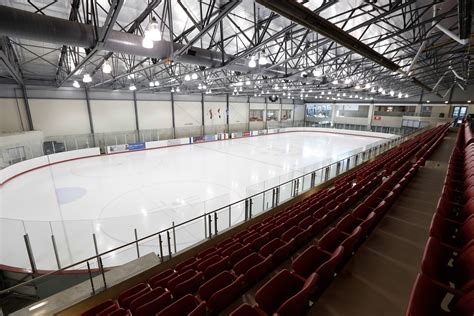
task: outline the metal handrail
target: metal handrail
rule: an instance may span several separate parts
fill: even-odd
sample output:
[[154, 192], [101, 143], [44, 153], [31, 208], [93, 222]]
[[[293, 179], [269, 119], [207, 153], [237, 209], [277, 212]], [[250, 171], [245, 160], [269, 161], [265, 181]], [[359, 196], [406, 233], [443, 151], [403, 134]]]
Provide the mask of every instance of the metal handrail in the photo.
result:
[[[121, 249], [137, 244], [142, 241], [152, 238], [176, 228], [201, 219], [210, 214], [216, 213], [221, 210], [231, 207], [233, 205], [241, 203], [256, 196], [260, 195], [294, 181], [299, 178], [304, 177], [320, 170], [325, 169], [333, 165], [337, 165], [338, 163], [359, 155], [361, 152], [355, 154], [319, 168], [307, 173], [257, 193], [246, 197], [246, 198], [236, 201], [225, 206], [209, 212], [205, 212], [204, 214], [185, 221], [176, 225], [135, 240], [126, 244], [117, 247], [103, 252], [94, 256], [79, 261], [57, 270], [44, 274], [35, 278], [13, 286], [9, 288], [0, 291], [0, 295], [8, 293], [16, 289], [43, 279], [47, 277], [61, 272], [82, 264], [95, 260], [100, 260], [103, 256]], [[391, 139], [391, 142], [403, 142], [415, 133], [420, 132], [425, 129], [419, 129], [409, 133], [406, 135]], [[377, 145], [369, 147], [366, 151], [371, 149], [382, 144], [377, 144]]]

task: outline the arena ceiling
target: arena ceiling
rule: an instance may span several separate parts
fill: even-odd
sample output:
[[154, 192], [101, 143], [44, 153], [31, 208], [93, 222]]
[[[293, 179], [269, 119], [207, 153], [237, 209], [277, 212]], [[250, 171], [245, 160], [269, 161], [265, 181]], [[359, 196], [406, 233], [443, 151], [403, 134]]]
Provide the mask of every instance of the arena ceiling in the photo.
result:
[[[423, 91], [431, 91], [443, 97], [454, 87], [465, 89], [472, 82], [472, 8], [469, 0], [430, 1], [426, 0], [255, 0], [4, 0], [0, 9], [0, 82], [23, 85], [70, 86], [116, 90], [129, 89], [144, 92], [235, 94], [254, 96], [278, 94], [282, 97], [313, 99], [341, 98], [386, 99], [418, 95]], [[143, 48], [143, 39], [149, 29], [153, 18], [162, 40], [152, 41], [153, 48]], [[92, 77], [90, 82], [83, 82], [84, 75]]]

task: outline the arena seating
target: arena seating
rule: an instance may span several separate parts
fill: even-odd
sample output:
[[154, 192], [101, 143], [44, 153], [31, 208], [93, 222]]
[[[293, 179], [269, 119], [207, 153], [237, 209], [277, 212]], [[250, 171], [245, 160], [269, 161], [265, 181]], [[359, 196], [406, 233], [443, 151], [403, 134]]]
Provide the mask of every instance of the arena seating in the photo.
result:
[[[424, 315], [445, 315], [472, 316], [474, 312], [474, 183], [474, 147], [472, 131], [469, 124], [464, 123], [458, 133], [455, 147], [451, 155], [441, 197], [431, 223], [428, 240], [426, 244], [421, 264], [421, 271], [418, 275], [414, 284], [406, 314], [407, 316]], [[431, 145], [435, 147], [439, 140], [431, 140]], [[425, 152], [429, 153], [433, 149], [425, 147]]]
[[[319, 191], [212, 247], [149, 279], [148, 284], [140, 284], [120, 294], [117, 301], [107, 301], [82, 314], [85, 315], [110, 315], [106, 311], [123, 309], [131, 315], [137, 314], [144, 296], [156, 301], [164, 295], [170, 299], [157, 315], [200, 315], [218, 313], [282, 262], [288, 259], [294, 251], [307, 247], [292, 263], [293, 271], [283, 270], [273, 277], [256, 292], [257, 306], [243, 305], [234, 311], [232, 315], [263, 315], [267, 314], [288, 315], [302, 314], [311, 300], [315, 300], [329, 284], [340, 267], [365, 239], [421, 165], [421, 161], [429, 156], [431, 147], [438, 145], [447, 131], [449, 125], [443, 125], [425, 132], [390, 150], [343, 177], [333, 187]], [[309, 241], [338, 218], [342, 218], [314, 245], [308, 245]], [[415, 164], [409, 162], [420, 150], [424, 151]]]

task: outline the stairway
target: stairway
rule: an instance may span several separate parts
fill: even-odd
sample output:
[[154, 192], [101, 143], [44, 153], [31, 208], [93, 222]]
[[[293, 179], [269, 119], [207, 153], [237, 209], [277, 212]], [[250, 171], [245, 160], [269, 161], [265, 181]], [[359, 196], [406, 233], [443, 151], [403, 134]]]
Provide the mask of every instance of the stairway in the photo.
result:
[[337, 277], [316, 303], [312, 307], [307, 315], [330, 316], [404, 316], [413, 283], [418, 272], [426, 241], [428, 237], [430, 222], [440, 196], [447, 169], [449, 157], [455, 145], [455, 133], [450, 133], [441, 144], [426, 163], [425, 167], [421, 168], [369, 237], [345, 266]]

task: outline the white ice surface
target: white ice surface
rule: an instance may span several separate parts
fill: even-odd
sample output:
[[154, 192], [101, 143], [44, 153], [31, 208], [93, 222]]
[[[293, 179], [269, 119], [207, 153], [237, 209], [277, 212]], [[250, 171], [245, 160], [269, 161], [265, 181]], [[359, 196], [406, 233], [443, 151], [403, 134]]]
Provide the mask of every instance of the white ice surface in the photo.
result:
[[[57, 269], [51, 238], [54, 233], [62, 267], [95, 254], [92, 234], [96, 233], [99, 253], [134, 240], [134, 227], [138, 232], [138, 236], [142, 237], [170, 226], [173, 221], [177, 224], [233, 202], [244, 198], [264, 181], [274, 183], [278, 178], [308, 166], [321, 166], [346, 157], [348, 152], [360, 149], [384, 139], [379, 138], [312, 132], [295, 132], [245, 138], [97, 157], [66, 162], [29, 172], [14, 179], [1, 187], [1, 243], [0, 264], [17, 267], [30, 268], [22, 234], [28, 232], [38, 269]], [[176, 231], [177, 249], [181, 249], [204, 237], [204, 221], [183, 226]], [[130, 247], [124, 251], [104, 257], [105, 266], [121, 263], [136, 256], [136, 248]], [[242, 203], [233, 208], [229, 218], [232, 224], [242, 219], [244, 207]], [[139, 247], [142, 254], [160, 249], [156, 238]], [[228, 227], [228, 211], [219, 216], [219, 230]], [[163, 238], [164, 254], [168, 251], [166, 234]]]

